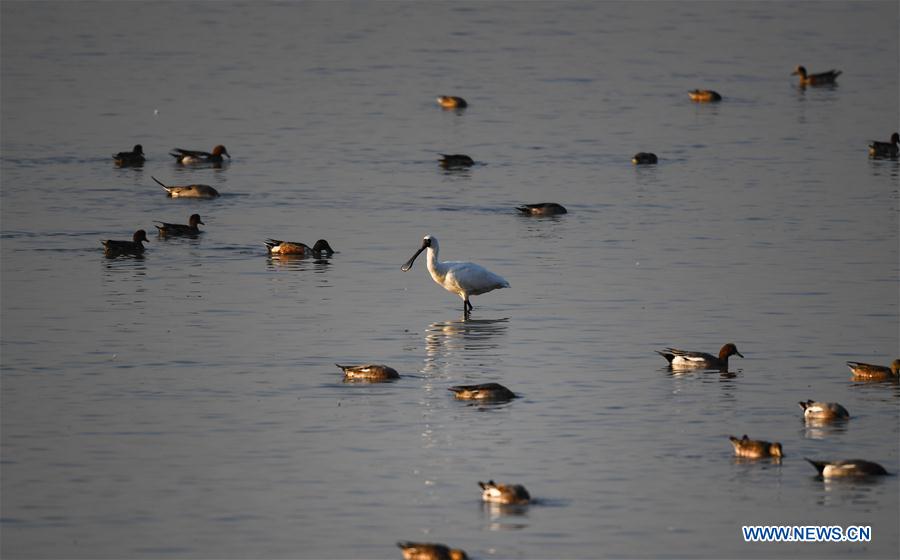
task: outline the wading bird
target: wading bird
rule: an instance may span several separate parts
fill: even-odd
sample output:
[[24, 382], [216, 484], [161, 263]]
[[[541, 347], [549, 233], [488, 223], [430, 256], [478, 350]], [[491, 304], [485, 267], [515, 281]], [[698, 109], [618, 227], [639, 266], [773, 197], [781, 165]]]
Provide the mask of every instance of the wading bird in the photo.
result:
[[427, 249], [427, 267], [434, 281], [447, 290], [460, 296], [464, 302], [464, 316], [468, 317], [470, 312], [473, 307], [469, 300], [470, 296], [483, 294], [497, 289], [510, 287], [509, 283], [502, 277], [488, 270], [481, 266], [470, 262], [448, 261], [439, 261], [439, 246], [437, 238], [431, 235], [426, 235], [420, 248], [400, 269], [407, 272], [412, 266], [419, 254]]

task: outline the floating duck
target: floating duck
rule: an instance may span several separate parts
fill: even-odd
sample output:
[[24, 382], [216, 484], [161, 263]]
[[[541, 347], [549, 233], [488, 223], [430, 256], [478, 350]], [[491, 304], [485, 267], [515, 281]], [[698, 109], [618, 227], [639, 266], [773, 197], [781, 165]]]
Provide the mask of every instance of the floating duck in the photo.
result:
[[876, 157], [897, 158], [900, 153], [900, 133], [895, 132], [892, 135], [889, 142], [872, 141], [869, 145], [869, 156]]
[[132, 241], [122, 240], [105, 240], [101, 242], [104, 247], [104, 251], [106, 255], [111, 257], [123, 255], [130, 255], [135, 256], [144, 254], [145, 249], [142, 242], [150, 242], [147, 238], [145, 230], [141, 229], [134, 232]]
[[636, 165], [643, 164], [658, 164], [658, 158], [655, 154], [647, 152], [639, 152], [632, 157], [632, 163]]
[[399, 373], [394, 369], [385, 365], [376, 364], [354, 365], [344, 366], [346, 365], [334, 364], [344, 372], [345, 380], [385, 381], [400, 378]]
[[728, 358], [732, 355], [737, 355], [744, 359], [744, 357], [733, 343], [729, 343], [722, 346], [717, 357], [706, 353], [691, 351], [686, 351], [673, 348], [666, 348], [662, 351], [655, 351], [666, 359], [673, 369], [692, 368], [728, 370]]
[[503, 278], [479, 265], [469, 262], [447, 261], [439, 261], [439, 246], [437, 238], [431, 235], [425, 235], [421, 248], [401, 267], [401, 271], [408, 271], [419, 254], [427, 249], [427, 267], [434, 281], [447, 290], [460, 296], [464, 303], [464, 316], [468, 317], [469, 313], [473, 307], [469, 300], [470, 296], [483, 294], [497, 289], [509, 287], [509, 283]]
[[155, 226], [158, 230], [158, 235], [163, 236], [195, 235], [201, 233], [197, 225], [205, 225], [199, 214], [192, 214], [189, 218], [189, 224], [177, 224], [162, 222], [155, 222], [160, 225]]
[[524, 505], [529, 503], [531, 499], [530, 495], [524, 486], [516, 484], [499, 484], [490, 479], [487, 483], [481, 482], [477, 482], [482, 489], [482, 500], [485, 502], [508, 505]]
[[802, 401], [798, 403], [804, 411], [804, 418], [810, 420], [821, 420], [825, 421], [844, 420], [851, 418], [848, 412], [843, 406], [838, 403], [830, 402], [816, 402], [812, 400], [808, 400], [805, 402]]
[[722, 100], [722, 96], [718, 93], [712, 90], [703, 90], [697, 89], [688, 92], [690, 99], [695, 102], [718, 102]]
[[550, 216], [568, 213], [567, 209], [561, 205], [556, 203], [539, 203], [537, 204], [527, 204], [516, 207], [516, 210], [526, 215], [537, 216]]
[[854, 378], [858, 380], [877, 381], [897, 380], [900, 379], [900, 359], [895, 359], [889, 367], [858, 362], [850, 361], [846, 362], [851, 371]]
[[116, 165], [121, 167], [136, 166], [141, 166], [145, 163], [145, 158], [141, 144], [136, 144], [131, 152], [122, 151], [112, 156]]
[[803, 86], [830, 85], [835, 83], [836, 79], [843, 71], [837, 70], [830, 70], [826, 72], [812, 74], [808, 74], [806, 68], [800, 64], [790, 75], [799, 75], [800, 85]]
[[853, 477], [884, 476], [889, 474], [884, 467], [876, 463], [864, 460], [855, 459], [836, 461], [816, 461], [806, 458], [804, 459], [816, 468], [820, 475], [826, 478]]
[[740, 439], [730, 435], [729, 438], [734, 448], [734, 453], [736, 456], [755, 459], [772, 457], [777, 458], [783, 457], [783, 453], [781, 444], [777, 442], [774, 443], [762, 440], [750, 440], [746, 434]]
[[471, 400], [492, 401], [496, 402], [503, 401], [507, 401], [516, 398], [515, 394], [503, 385], [496, 383], [485, 383], [487, 384], [465, 385], [454, 386], [447, 388], [455, 394], [455, 398], [459, 400]]
[[470, 156], [463, 154], [440, 154], [441, 158], [439, 161], [440, 165], [445, 168], [450, 168], [469, 167], [473, 166], [475, 162]]
[[331, 256], [335, 252], [326, 240], [322, 239], [318, 240], [312, 248], [303, 243], [284, 241], [273, 239], [266, 239], [265, 244], [269, 254], [278, 255], [292, 255], [305, 256], [310, 255], [317, 256]]
[[222, 155], [232, 158], [223, 145], [218, 145], [213, 148], [212, 153], [208, 152], [198, 151], [176, 148], [169, 154], [175, 158], [177, 163], [185, 165], [196, 164], [221, 164], [224, 160]]
[[154, 177], [150, 177], [165, 189], [170, 197], [174, 198], [178, 197], [185, 198], [215, 198], [219, 196], [218, 190], [208, 185], [197, 184], [184, 186], [167, 186]]
[[438, 96], [437, 99], [438, 104], [442, 107], [446, 109], [453, 109], [466, 108], [468, 104], [465, 99], [455, 96]]
[[434, 543], [398, 542], [397, 546], [401, 548], [404, 560], [468, 560], [468, 556], [463, 550], [450, 548], [444, 544]]

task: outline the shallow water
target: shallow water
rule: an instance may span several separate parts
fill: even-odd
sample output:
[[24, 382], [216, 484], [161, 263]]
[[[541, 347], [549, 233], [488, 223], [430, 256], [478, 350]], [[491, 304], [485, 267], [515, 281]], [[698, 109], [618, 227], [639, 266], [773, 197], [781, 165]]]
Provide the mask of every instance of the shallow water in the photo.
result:
[[[2, 472], [2, 556], [12, 558], [396, 558], [398, 539], [447, 542], [481, 558], [706, 557], [893, 557], [898, 551], [898, 476], [868, 484], [822, 482], [803, 458], [870, 458], [900, 473], [899, 386], [851, 382], [845, 360], [888, 364], [898, 349], [898, 162], [868, 160], [865, 145], [898, 129], [897, 3], [206, 3], [156, 4], [3, 2], [2, 8]], [[463, 321], [461, 300], [431, 282], [422, 256], [410, 272], [399, 271], [428, 232], [440, 238], [442, 259], [477, 261], [508, 279], [512, 288], [475, 297], [471, 320]], [[873, 542], [862, 544], [746, 544], [739, 531], [746, 524], [872, 525]], [[151, 239], [144, 259], [106, 259], [98, 240], [127, 237], [156, 220], [184, 223], [196, 211], [207, 225], [198, 239]], [[742, 352], [728, 372], [671, 373], [654, 351], [669, 345], [712, 352], [732, 340]], [[538, 503], [522, 510], [496, 510], [480, 504], [478, 480], [524, 483]], [[504, 405], [472, 405], [451, 399], [450, 385], [499, 381], [522, 397]], [[339, 253], [324, 259], [267, 258], [263, 241], [270, 237], [307, 242], [325, 237]], [[787, 455], [782, 463], [735, 461], [727, 435], [781, 441]], [[388, 363], [403, 374], [394, 384], [344, 384], [334, 363]], [[208, 150], [225, 143], [234, 160], [220, 169], [176, 167], [165, 152], [173, 147]], [[805, 426], [798, 400], [841, 401], [853, 418], [843, 426]], [[844, 69], [836, 87], [799, 90], [789, 73], [796, 66]], [[169, 200], [150, 176], [171, 184], [207, 183], [224, 194], [214, 201]], [[517, 216], [515, 204], [559, 201], [570, 213], [545, 219]], [[116, 169], [108, 156], [141, 142], [149, 159], [142, 169]], [[438, 153], [469, 153], [478, 163], [467, 171], [445, 172], [436, 163]], [[433, 100], [438, 94], [464, 95], [471, 105], [464, 112], [442, 111]], [[686, 90], [716, 88], [726, 99], [718, 105], [693, 105]], [[660, 165], [637, 168], [628, 161], [635, 151], [655, 151]]]

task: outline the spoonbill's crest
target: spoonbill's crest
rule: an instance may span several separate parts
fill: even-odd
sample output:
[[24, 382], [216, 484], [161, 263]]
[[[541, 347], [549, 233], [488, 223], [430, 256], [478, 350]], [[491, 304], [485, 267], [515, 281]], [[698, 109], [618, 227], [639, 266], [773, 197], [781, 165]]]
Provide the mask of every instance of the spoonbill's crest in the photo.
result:
[[483, 294], [497, 289], [510, 287], [509, 283], [503, 278], [479, 265], [469, 262], [445, 261], [439, 261], [439, 244], [437, 238], [431, 235], [425, 235], [421, 246], [413, 256], [400, 268], [404, 271], [409, 271], [418, 255], [427, 249], [427, 267], [434, 281], [448, 291], [456, 294], [464, 300], [464, 316], [468, 317], [470, 311], [473, 307], [469, 300], [470, 296]]

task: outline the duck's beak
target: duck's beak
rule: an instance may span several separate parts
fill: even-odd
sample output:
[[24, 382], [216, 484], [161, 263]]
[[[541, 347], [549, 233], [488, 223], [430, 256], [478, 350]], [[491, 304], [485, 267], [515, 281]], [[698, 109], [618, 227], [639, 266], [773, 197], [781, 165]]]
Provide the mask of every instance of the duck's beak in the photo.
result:
[[739, 351], [735, 351], [736, 355], [741, 356], [739, 357], [744, 358], [743, 353], [742, 355]]
[[426, 246], [424, 243], [417, 251], [401, 268], [402, 271], [408, 271], [412, 267], [415, 260], [421, 252], [425, 250]]

